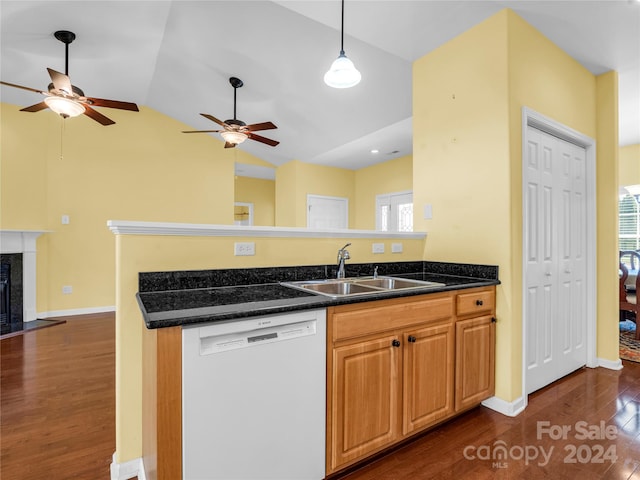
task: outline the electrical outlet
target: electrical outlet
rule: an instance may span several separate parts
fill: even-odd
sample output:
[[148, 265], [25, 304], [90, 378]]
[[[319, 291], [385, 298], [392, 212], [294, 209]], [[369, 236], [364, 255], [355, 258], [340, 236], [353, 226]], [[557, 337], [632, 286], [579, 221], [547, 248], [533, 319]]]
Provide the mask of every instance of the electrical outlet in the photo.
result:
[[384, 243], [373, 243], [372, 246], [372, 253], [375, 254], [380, 254], [384, 253], [385, 249], [385, 247]]
[[392, 248], [391, 246], [392, 253], [402, 253], [403, 251], [403, 244], [401, 243], [392, 243]]
[[73, 292], [72, 286], [63, 286], [62, 289], [62, 293], [65, 294], [72, 294], [72, 290]]
[[255, 242], [234, 242], [234, 256], [251, 256], [255, 255]]

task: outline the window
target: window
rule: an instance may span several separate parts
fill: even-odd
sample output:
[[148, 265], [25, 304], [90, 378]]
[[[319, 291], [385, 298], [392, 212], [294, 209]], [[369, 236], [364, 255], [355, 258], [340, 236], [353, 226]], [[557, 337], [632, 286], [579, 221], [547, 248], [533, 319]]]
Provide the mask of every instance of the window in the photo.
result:
[[640, 249], [640, 195], [626, 194], [620, 198], [619, 205], [619, 250], [636, 250]]
[[376, 197], [376, 230], [392, 232], [413, 232], [413, 200], [411, 191], [400, 192], [378, 195]]

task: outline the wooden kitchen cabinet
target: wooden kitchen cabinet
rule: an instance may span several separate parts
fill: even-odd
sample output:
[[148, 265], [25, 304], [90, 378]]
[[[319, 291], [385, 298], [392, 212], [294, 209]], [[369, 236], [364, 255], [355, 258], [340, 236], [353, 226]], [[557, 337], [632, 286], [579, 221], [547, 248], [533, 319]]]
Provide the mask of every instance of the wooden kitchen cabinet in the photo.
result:
[[456, 411], [461, 411], [477, 405], [483, 400], [493, 395], [495, 387], [495, 325], [493, 316], [483, 316], [464, 320], [459, 320], [456, 324], [456, 370], [455, 407]]
[[405, 341], [403, 345], [403, 436], [434, 424], [453, 413], [454, 399], [454, 329], [451, 321], [444, 324], [411, 330], [404, 335]]
[[409, 434], [425, 428], [453, 412], [454, 311], [453, 298], [448, 293], [333, 307], [328, 310], [328, 370], [327, 473], [331, 473], [396, 443]]
[[455, 408], [457, 412], [465, 410], [474, 406], [495, 393], [495, 287], [487, 288], [472, 289], [456, 295], [456, 367]]
[[337, 347], [334, 351], [333, 403], [335, 415], [333, 419], [334, 443], [332, 464], [341, 465], [394, 442], [400, 436], [398, 417], [400, 366], [401, 353], [398, 348], [399, 342], [398, 335], [386, 334], [381, 336], [351, 344]]
[[462, 411], [477, 405], [494, 393], [495, 376], [495, 287], [479, 288], [339, 306], [328, 309], [327, 354], [327, 475], [336, 472], [417, 433], [448, 419]]

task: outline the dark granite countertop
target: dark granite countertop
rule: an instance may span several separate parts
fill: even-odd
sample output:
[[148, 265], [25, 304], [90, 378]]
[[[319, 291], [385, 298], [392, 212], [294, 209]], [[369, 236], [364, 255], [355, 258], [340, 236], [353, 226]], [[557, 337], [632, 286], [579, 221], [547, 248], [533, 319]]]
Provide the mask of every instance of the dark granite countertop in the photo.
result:
[[[208, 322], [225, 321], [259, 315], [273, 314], [313, 308], [323, 308], [334, 305], [363, 302], [499, 284], [496, 267], [435, 262], [406, 262], [391, 264], [378, 264], [381, 275], [394, 276], [441, 283], [443, 287], [431, 288], [427, 290], [407, 290], [385, 291], [359, 296], [333, 298], [306, 292], [280, 285], [280, 281], [308, 280], [327, 277], [332, 266], [262, 268], [237, 270], [215, 270], [188, 272], [161, 272], [139, 273], [139, 291], [136, 296], [147, 327], [151, 329]], [[351, 276], [362, 276], [372, 271], [373, 265], [352, 265], [346, 272]], [[244, 283], [234, 285], [233, 278]]]

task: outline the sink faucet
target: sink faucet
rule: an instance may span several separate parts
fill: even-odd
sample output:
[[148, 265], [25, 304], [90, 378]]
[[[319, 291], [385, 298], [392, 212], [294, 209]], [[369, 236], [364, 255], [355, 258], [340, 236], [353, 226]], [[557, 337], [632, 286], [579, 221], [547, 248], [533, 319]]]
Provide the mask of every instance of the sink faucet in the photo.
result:
[[345, 249], [352, 244], [348, 243], [338, 251], [337, 260], [338, 264], [337, 279], [345, 278], [345, 260], [351, 259], [350, 258], [349, 252]]

